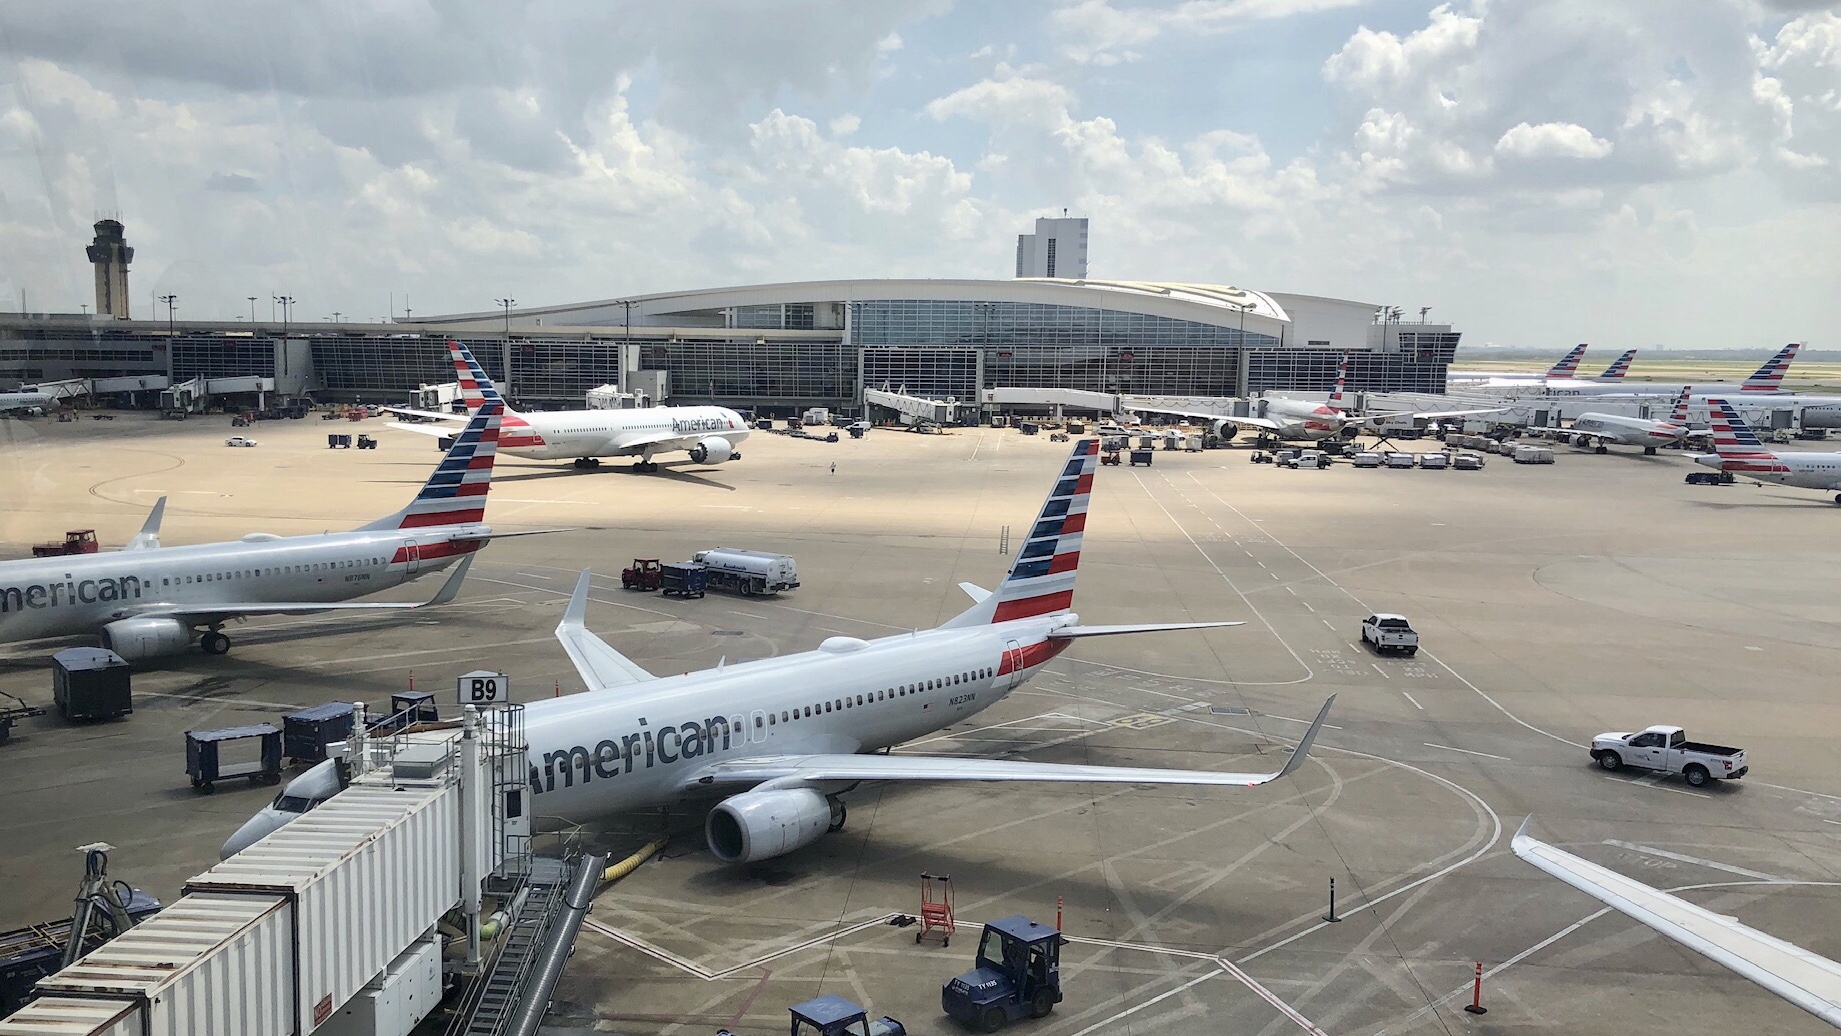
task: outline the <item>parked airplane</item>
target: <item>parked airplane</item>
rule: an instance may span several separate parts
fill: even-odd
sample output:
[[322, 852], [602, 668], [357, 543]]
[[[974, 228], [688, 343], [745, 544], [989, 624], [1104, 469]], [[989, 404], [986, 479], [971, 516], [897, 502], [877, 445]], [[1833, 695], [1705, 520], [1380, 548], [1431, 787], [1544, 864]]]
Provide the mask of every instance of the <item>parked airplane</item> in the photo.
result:
[[1681, 443], [1690, 433], [1688, 418], [1689, 387], [1683, 387], [1668, 418], [1657, 420], [1593, 412], [1584, 413], [1575, 418], [1570, 427], [1570, 440], [1574, 446], [1594, 448], [1597, 453], [1605, 454], [1611, 444], [1643, 447], [1644, 455], [1655, 455], [1659, 447]]
[[[535, 459], [573, 458], [576, 468], [598, 468], [600, 457], [637, 457], [635, 471], [656, 472], [660, 466], [652, 460], [656, 455], [684, 451], [694, 464], [717, 464], [742, 458], [737, 445], [749, 435], [748, 423], [735, 411], [718, 405], [617, 410], [592, 409], [521, 414], [507, 408], [499, 448], [506, 454]], [[482, 386], [491, 383], [468, 349], [458, 341], [449, 341], [449, 349], [468, 412], [478, 409]], [[465, 421], [466, 416], [400, 408], [385, 408], [392, 412], [440, 422]], [[446, 438], [447, 429], [426, 425], [395, 423], [388, 426]]]
[[[1276, 772], [1254, 773], [1065, 764], [908, 754], [871, 754], [946, 728], [999, 702], [1079, 638], [1240, 625], [1232, 621], [1087, 626], [1070, 610], [1099, 442], [1078, 440], [1006, 577], [994, 592], [961, 583], [975, 604], [940, 626], [867, 641], [846, 635], [827, 638], [816, 650], [665, 677], [648, 673], [584, 626], [591, 573], [584, 571], [556, 632], [590, 693], [531, 702], [523, 710], [534, 814], [580, 819], [656, 806], [699, 792], [735, 790], [709, 812], [704, 835], [713, 854], [724, 862], [751, 863], [793, 851], [844, 825], [846, 812], [841, 796], [862, 781], [1000, 781], [1257, 786], [1288, 775], [1300, 768], [1335, 698], [1326, 702], [1286, 763]], [[226, 857], [285, 823], [304, 805], [284, 797], [255, 817], [223, 846]]]
[[1729, 915], [1720, 914], [1593, 863], [1527, 835], [1527, 820], [1512, 840], [1512, 851], [1521, 859], [1685, 947], [1704, 956], [1837, 1027], [1841, 1027], [1841, 963], [1745, 925]]
[[[0, 643], [100, 632], [104, 644], [129, 661], [182, 652], [196, 641], [206, 654], [225, 654], [232, 642], [221, 630], [226, 621], [251, 615], [403, 610], [448, 603], [457, 594], [473, 554], [491, 538], [525, 533], [495, 533], [482, 522], [503, 403], [495, 398], [471, 421], [414, 499], [402, 510], [349, 532], [287, 537], [256, 533], [237, 541], [162, 548], [158, 537], [166, 499], [157, 502], [139, 534], [120, 552], [0, 561]], [[456, 563], [461, 562], [436, 595], [424, 603], [351, 602]]]
[[[1802, 343], [1790, 343], [1781, 349], [1738, 385], [1728, 382], [1699, 383], [1688, 386], [1694, 399], [1716, 396], [1726, 397], [1736, 392], [1747, 398], [1770, 395], [1793, 395], [1782, 391], [1782, 382]], [[1626, 382], [1599, 382], [1552, 383], [1539, 386], [1500, 387], [1490, 390], [1494, 394], [1525, 394], [1525, 398], [1581, 396], [1602, 396], [1631, 399], [1665, 397], [1669, 391], [1658, 384], [1654, 389], [1646, 390]]]
[[[1543, 374], [1528, 373], [1485, 371], [1447, 371], [1447, 384], [1474, 383], [1516, 385], [1574, 379], [1589, 344], [1578, 344]], [[1606, 376], [1611, 376], [1611, 370], [1607, 370]], [[1633, 349], [1626, 357], [1635, 354]], [[1624, 362], [1627, 370], [1628, 363], [1627, 358]], [[1612, 370], [1616, 369], [1617, 364], [1613, 364]]]
[[1471, 409], [1439, 411], [1354, 414], [1346, 410], [1345, 384], [1348, 361], [1346, 354], [1339, 365], [1334, 389], [1324, 403], [1279, 397], [1267, 399], [1264, 416], [1224, 416], [1219, 413], [1137, 403], [1132, 409], [1204, 418], [1212, 422], [1211, 429], [1218, 438], [1229, 441], [1241, 427], [1256, 429], [1262, 442], [1311, 442], [1340, 435], [1353, 436], [1363, 427], [1386, 421], [1409, 420], [1433, 420], [1501, 412], [1507, 408]]
[[[1762, 482], [1826, 491], [1841, 490], [1841, 453], [1808, 451], [1777, 452], [1767, 449], [1726, 399], [1709, 399], [1711, 425], [1716, 453], [1694, 458], [1698, 463]], [[1837, 492], [1835, 502], [1841, 505], [1841, 492]]]
[[0, 392], [0, 413], [21, 410], [41, 413], [47, 408], [55, 404], [55, 399], [49, 394], [36, 391], [23, 390], [16, 392]]

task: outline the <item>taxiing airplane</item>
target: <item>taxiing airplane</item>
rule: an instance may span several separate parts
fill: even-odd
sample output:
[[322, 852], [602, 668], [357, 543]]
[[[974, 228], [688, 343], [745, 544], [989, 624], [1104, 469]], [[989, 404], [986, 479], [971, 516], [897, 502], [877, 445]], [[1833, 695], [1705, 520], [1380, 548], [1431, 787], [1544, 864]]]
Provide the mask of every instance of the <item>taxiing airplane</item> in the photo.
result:
[[1412, 411], [1358, 414], [1348, 411], [1345, 387], [1348, 362], [1346, 353], [1339, 365], [1334, 389], [1324, 403], [1279, 397], [1266, 399], [1264, 416], [1226, 416], [1213, 412], [1135, 403], [1132, 409], [1208, 419], [1214, 434], [1223, 440], [1231, 440], [1240, 428], [1254, 428], [1262, 441], [1295, 442], [1312, 442], [1341, 435], [1352, 437], [1363, 428], [1398, 420], [1434, 420], [1502, 412], [1506, 407], [1416, 412]]
[[1659, 447], [1678, 444], [1691, 433], [1688, 421], [1689, 387], [1683, 387], [1668, 418], [1663, 420], [1645, 419], [1620, 415], [1590, 412], [1581, 414], [1572, 421], [1569, 433], [1571, 444], [1594, 449], [1599, 454], [1607, 453], [1609, 445], [1641, 446], [1645, 455], [1654, 455]]
[[[1240, 625], [1232, 622], [1083, 626], [1071, 605], [1100, 442], [1085, 438], [1075, 444], [1011, 568], [995, 592], [961, 583], [975, 604], [938, 627], [869, 640], [835, 635], [811, 651], [661, 677], [645, 670], [585, 628], [590, 572], [583, 573], [556, 632], [589, 692], [523, 706], [533, 814], [579, 820], [666, 804], [696, 793], [726, 794], [707, 816], [704, 836], [713, 855], [722, 862], [749, 863], [792, 852], [845, 825], [843, 795], [862, 781], [1000, 781], [1257, 786], [1291, 774], [1301, 766], [1335, 698], [1327, 701], [1285, 764], [1276, 772], [1256, 773], [1045, 763], [909, 753], [874, 754], [961, 722], [999, 702], [1080, 638]], [[226, 857], [287, 822], [305, 805], [282, 796], [225, 843]]]
[[[1697, 463], [1762, 482], [1823, 491], [1841, 490], [1841, 452], [1794, 451], [1778, 452], [1766, 448], [1729, 402], [1723, 399], [1708, 399], [1710, 420], [1716, 454], [1696, 456]], [[1841, 492], [1837, 492], [1835, 502], [1841, 505]]]
[[[100, 633], [104, 645], [130, 661], [183, 652], [196, 642], [206, 654], [224, 654], [231, 646], [223, 624], [249, 615], [404, 610], [448, 603], [457, 594], [473, 554], [492, 538], [527, 533], [495, 533], [482, 522], [503, 403], [494, 397], [465, 428], [415, 498], [402, 510], [349, 532], [287, 537], [256, 533], [237, 541], [162, 548], [158, 536], [166, 498], [159, 499], [139, 534], [120, 552], [0, 561], [0, 643]], [[456, 563], [461, 562], [433, 598], [425, 602], [388, 603], [351, 601]]]
[[[735, 411], [718, 405], [617, 410], [590, 409], [523, 414], [506, 409], [499, 449], [506, 454], [533, 459], [573, 458], [576, 468], [598, 468], [601, 457], [635, 457], [635, 471], [657, 472], [656, 455], [684, 451], [695, 464], [718, 464], [742, 458], [737, 446], [751, 431], [745, 419]], [[458, 341], [449, 341], [449, 349], [468, 412], [478, 409], [482, 385], [491, 383], [468, 349]], [[441, 422], [465, 421], [465, 416], [387, 406], [389, 412]], [[425, 424], [392, 423], [389, 427], [442, 437], [451, 434], [447, 429]]]
[[[1471, 384], [1530, 385], [1549, 381], [1574, 380], [1589, 344], [1578, 344], [1544, 373], [1527, 373], [1484, 371], [1447, 371], [1447, 384]], [[1628, 358], [1634, 354], [1632, 350], [1625, 354], [1624, 365], [1628, 368]], [[1611, 371], [1616, 369], [1617, 364], [1613, 364], [1611, 369], [1607, 370], [1606, 376], [1612, 376]]]
[[0, 413], [21, 410], [40, 413], [54, 405], [56, 401], [51, 395], [42, 392], [22, 390], [17, 392], [0, 392]]
[[1529, 836], [1526, 820], [1511, 842], [1514, 854], [1526, 862], [1685, 947], [1708, 958], [1834, 1026], [1841, 1027], [1841, 963], [1748, 926], [1729, 915], [1720, 914], [1613, 871]]

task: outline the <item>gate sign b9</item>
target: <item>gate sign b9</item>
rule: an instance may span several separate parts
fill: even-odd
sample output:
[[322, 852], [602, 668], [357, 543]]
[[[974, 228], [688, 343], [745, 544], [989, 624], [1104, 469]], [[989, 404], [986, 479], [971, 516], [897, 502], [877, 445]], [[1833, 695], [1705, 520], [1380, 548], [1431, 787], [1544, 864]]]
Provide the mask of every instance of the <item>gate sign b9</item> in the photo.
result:
[[509, 677], [502, 673], [481, 670], [464, 674], [457, 679], [457, 700], [460, 705], [489, 706], [511, 703], [511, 687]]

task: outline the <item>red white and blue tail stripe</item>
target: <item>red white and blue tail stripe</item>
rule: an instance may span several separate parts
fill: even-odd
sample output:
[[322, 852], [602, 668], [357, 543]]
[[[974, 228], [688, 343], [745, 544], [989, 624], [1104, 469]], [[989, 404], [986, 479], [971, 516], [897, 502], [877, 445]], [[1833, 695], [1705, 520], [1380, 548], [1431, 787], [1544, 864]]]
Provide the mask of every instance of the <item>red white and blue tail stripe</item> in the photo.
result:
[[456, 438], [439, 465], [410, 504], [395, 514], [363, 527], [367, 529], [417, 529], [438, 526], [479, 524], [482, 520], [496, 454], [504, 403], [495, 398], [482, 406]]
[[1630, 349], [1621, 354], [1600, 376], [1598, 380], [1622, 380], [1628, 372], [1638, 349]]
[[1071, 607], [1091, 491], [1099, 454], [1099, 439], [1077, 440], [1054, 486], [1022, 544], [1007, 577], [989, 597], [944, 625], [949, 628], [980, 625], [1069, 611]]
[[1677, 398], [1666, 423], [1686, 429], [1689, 425], [1689, 402], [1691, 391], [1691, 386], [1684, 386]]
[[1348, 353], [1344, 352], [1338, 366], [1334, 388], [1327, 401], [1327, 405], [1331, 408], [1340, 410], [1345, 408], [1345, 390], [1348, 361]]
[[1574, 377], [1588, 347], [1588, 344], [1579, 344], [1570, 351], [1558, 362], [1547, 371], [1545, 377], [1557, 379]]
[[1780, 390], [1782, 383], [1793, 360], [1802, 343], [1789, 343], [1742, 383], [1741, 390], [1745, 392], [1776, 392]]
[[467, 347], [457, 340], [449, 340], [448, 346], [465, 407], [470, 414], [489, 400], [503, 400], [493, 383]]
[[1723, 470], [1741, 473], [1769, 473], [1787, 470], [1775, 453], [1767, 449], [1732, 406], [1724, 399], [1708, 399], [1709, 414], [1714, 443]]

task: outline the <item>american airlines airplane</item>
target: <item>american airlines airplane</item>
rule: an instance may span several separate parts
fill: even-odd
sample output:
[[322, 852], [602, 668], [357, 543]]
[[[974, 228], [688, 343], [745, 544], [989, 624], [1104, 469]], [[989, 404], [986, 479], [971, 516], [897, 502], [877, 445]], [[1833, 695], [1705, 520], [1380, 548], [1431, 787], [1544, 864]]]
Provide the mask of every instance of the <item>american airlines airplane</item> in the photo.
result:
[[[684, 451], [695, 464], [718, 464], [742, 458], [737, 445], [749, 435], [749, 424], [735, 411], [718, 405], [617, 410], [592, 409], [521, 414], [507, 408], [499, 448], [509, 455], [534, 459], [573, 458], [576, 468], [596, 468], [601, 457], [636, 457], [634, 471], [658, 472], [655, 455]], [[466, 346], [450, 340], [449, 348], [467, 410], [475, 411], [481, 403], [481, 385], [491, 383]], [[392, 412], [442, 422], [465, 421], [466, 416], [400, 408], [385, 408]], [[445, 438], [450, 431], [430, 425], [393, 423], [391, 427]]]
[[[1726, 396], [1736, 390], [1745, 397], [1792, 394], [1783, 392], [1782, 383], [1802, 343], [1790, 343], [1781, 349], [1737, 386], [1729, 382], [1699, 383], [1688, 386], [1691, 396], [1696, 400], [1712, 396]], [[1670, 391], [1658, 384], [1654, 389], [1646, 390], [1628, 383], [1613, 382], [1580, 382], [1561, 384], [1510, 386], [1490, 390], [1492, 394], [1509, 394], [1526, 393], [1527, 397], [1603, 396], [1633, 399], [1663, 397]], [[1482, 391], [1487, 386], [1474, 386]]]
[[40, 412], [55, 404], [55, 399], [47, 393], [23, 390], [16, 392], [0, 392], [0, 413], [18, 410], [23, 410]]
[[1168, 413], [1211, 420], [1214, 434], [1224, 440], [1232, 439], [1240, 427], [1255, 429], [1263, 441], [1312, 442], [1341, 435], [1352, 435], [1361, 428], [1387, 420], [1431, 420], [1502, 412], [1505, 408], [1355, 414], [1346, 410], [1345, 384], [1348, 361], [1346, 353], [1339, 365], [1334, 389], [1325, 402], [1279, 398], [1267, 399], [1264, 416], [1226, 416], [1205, 411], [1137, 404], [1132, 409], [1149, 412]]
[[[1824, 491], [1841, 491], [1841, 452], [1794, 451], [1780, 452], [1767, 449], [1727, 400], [1709, 399], [1709, 410], [1716, 454], [1696, 456], [1697, 463], [1763, 482]], [[1841, 505], [1841, 492], [1837, 492], [1835, 502]]]
[[[741, 864], [790, 853], [845, 825], [844, 795], [862, 781], [1001, 781], [1258, 786], [1288, 775], [1300, 768], [1335, 699], [1326, 702], [1282, 769], [1267, 773], [1059, 764], [886, 752], [890, 748], [951, 726], [998, 703], [1079, 638], [1233, 626], [1234, 622], [1088, 626], [1070, 610], [1099, 443], [1088, 438], [1076, 442], [1008, 575], [994, 592], [962, 583], [974, 605], [939, 627], [870, 640], [834, 635], [812, 651], [660, 677], [640, 667], [585, 627], [591, 573], [584, 571], [556, 632], [589, 692], [523, 706], [533, 813], [576, 821], [660, 805], [705, 792], [727, 795], [708, 813], [704, 836], [715, 858]], [[285, 792], [224, 844], [226, 858], [310, 808], [311, 799]]]
[[[1483, 371], [1447, 371], [1447, 384], [1519, 385], [1523, 386], [1551, 381], [1574, 380], [1589, 344], [1578, 344], [1543, 374]], [[1604, 377], [1622, 377], [1621, 371], [1613, 375], [1619, 365], [1615, 363], [1605, 373]], [[1630, 350], [1621, 360], [1626, 371], [1635, 350]]]
[[1659, 447], [1678, 444], [1690, 434], [1688, 415], [1689, 387], [1684, 386], [1677, 398], [1669, 417], [1664, 421], [1593, 412], [1584, 413], [1575, 418], [1570, 427], [1570, 440], [1573, 445], [1594, 449], [1598, 454], [1605, 454], [1611, 444], [1643, 447], [1644, 455], [1655, 455]]
[[[495, 398], [470, 422], [415, 498], [402, 510], [349, 532], [287, 537], [256, 533], [237, 541], [162, 548], [158, 535], [166, 498], [158, 501], [139, 534], [120, 552], [0, 561], [0, 643], [100, 633], [105, 646], [131, 661], [183, 652], [196, 642], [206, 654], [226, 654], [232, 642], [221, 630], [227, 621], [252, 615], [404, 610], [448, 603], [456, 596], [474, 553], [492, 538], [527, 533], [495, 533], [482, 522], [503, 403]], [[458, 562], [458, 566], [433, 598], [423, 603], [352, 602]]]

